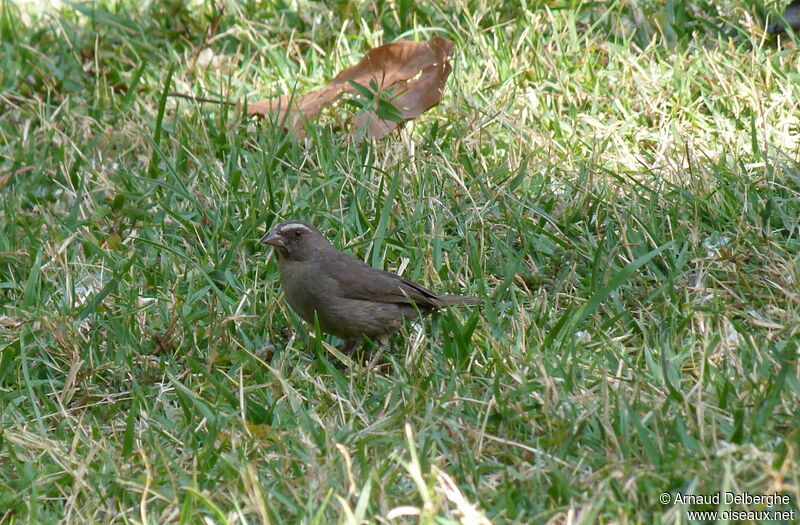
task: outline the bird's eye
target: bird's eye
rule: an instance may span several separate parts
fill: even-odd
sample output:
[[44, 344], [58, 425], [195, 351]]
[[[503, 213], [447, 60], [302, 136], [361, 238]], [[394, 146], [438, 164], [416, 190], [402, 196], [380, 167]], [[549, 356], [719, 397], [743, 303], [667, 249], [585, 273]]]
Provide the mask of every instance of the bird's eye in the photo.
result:
[[297, 229], [296, 231], [295, 229], [294, 235], [295, 233], [295, 237], [300, 237], [302, 233], [301, 230]]

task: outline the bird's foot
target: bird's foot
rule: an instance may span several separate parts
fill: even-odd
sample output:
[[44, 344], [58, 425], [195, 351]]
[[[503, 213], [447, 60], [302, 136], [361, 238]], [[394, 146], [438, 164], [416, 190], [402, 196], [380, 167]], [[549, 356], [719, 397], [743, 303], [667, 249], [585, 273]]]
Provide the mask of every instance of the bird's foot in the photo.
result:
[[384, 350], [388, 345], [388, 336], [380, 336], [377, 341], [378, 343], [378, 351], [374, 357], [372, 358], [368, 364], [368, 368], [373, 368], [380, 363], [380, 359]]

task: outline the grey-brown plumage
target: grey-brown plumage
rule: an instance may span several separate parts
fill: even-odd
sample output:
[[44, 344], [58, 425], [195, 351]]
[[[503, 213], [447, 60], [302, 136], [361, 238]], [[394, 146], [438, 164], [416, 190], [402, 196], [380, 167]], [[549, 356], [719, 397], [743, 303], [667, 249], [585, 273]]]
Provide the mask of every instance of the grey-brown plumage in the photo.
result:
[[459, 295], [438, 295], [416, 283], [399, 276], [367, 265], [361, 261], [336, 249], [319, 230], [307, 222], [291, 220], [279, 224], [260, 241], [275, 248], [281, 285], [288, 303], [301, 318], [313, 325], [316, 316], [321, 330], [345, 340], [345, 350], [349, 350], [365, 336], [384, 345], [390, 333], [398, 330], [404, 321], [448, 305], [479, 303], [477, 298]]
[[793, 0], [786, 8], [782, 16], [782, 20], [775, 23], [768, 27], [767, 31], [771, 34], [781, 34], [786, 32], [787, 26], [796, 32], [800, 29], [800, 0]]

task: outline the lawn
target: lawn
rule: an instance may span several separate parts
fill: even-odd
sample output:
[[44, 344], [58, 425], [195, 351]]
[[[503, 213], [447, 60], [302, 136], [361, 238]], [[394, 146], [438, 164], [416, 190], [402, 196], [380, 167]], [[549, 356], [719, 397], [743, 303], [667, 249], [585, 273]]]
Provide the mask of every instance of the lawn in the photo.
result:
[[[0, 2], [0, 523], [489, 523], [686, 523], [712, 520], [691, 515], [694, 510], [769, 512], [772, 519], [800, 520], [800, 61], [793, 34], [777, 40], [764, 34], [765, 18], [778, 15], [785, 2], [729, 1], [389, 1], [106, 2]], [[481, 306], [452, 308], [394, 335], [379, 370], [337, 356], [335, 337], [319, 337], [284, 303], [272, 250], [257, 241], [274, 224], [287, 218], [311, 221], [340, 249], [441, 292], [480, 296]], [[327, 109], [297, 137], [277, 123], [246, 115], [243, 107], [167, 97], [170, 91], [242, 102], [319, 88], [373, 47], [400, 39], [426, 40], [438, 35], [456, 42], [442, 103], [380, 141], [353, 142], [348, 121], [357, 109], [345, 103]]]

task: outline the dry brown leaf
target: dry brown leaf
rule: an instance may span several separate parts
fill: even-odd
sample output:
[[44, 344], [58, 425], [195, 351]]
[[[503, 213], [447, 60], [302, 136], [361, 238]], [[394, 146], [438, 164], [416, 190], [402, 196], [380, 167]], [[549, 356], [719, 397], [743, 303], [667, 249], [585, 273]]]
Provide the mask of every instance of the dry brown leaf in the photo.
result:
[[[335, 102], [342, 93], [355, 94], [356, 90], [349, 81], [365, 86], [374, 80], [382, 91], [395, 85], [393, 103], [406, 121], [415, 118], [441, 101], [445, 83], [452, 69], [449, 60], [455, 44], [447, 38], [435, 37], [425, 42], [400, 41], [380, 46], [369, 51], [359, 63], [342, 71], [326, 86], [293, 97], [286, 95], [274, 98], [261, 100], [248, 104], [248, 114], [269, 117], [292, 128], [297, 136], [302, 136], [304, 123], [316, 117], [323, 108]], [[397, 128], [401, 123], [383, 120], [373, 113], [364, 113], [356, 117], [353, 123], [357, 131], [369, 118], [366, 137], [378, 139]]]

